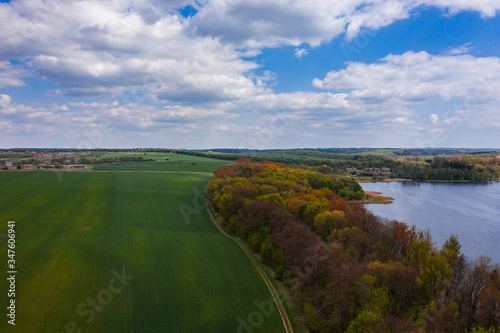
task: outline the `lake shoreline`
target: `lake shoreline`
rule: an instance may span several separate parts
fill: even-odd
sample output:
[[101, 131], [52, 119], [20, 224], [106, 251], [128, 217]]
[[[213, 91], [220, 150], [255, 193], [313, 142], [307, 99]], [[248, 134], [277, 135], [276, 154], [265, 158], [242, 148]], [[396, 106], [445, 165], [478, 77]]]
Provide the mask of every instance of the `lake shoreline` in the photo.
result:
[[350, 203], [359, 204], [388, 204], [392, 203], [394, 199], [391, 197], [383, 195], [382, 192], [374, 191], [364, 191], [367, 197], [364, 199], [360, 200], [350, 201]]
[[500, 178], [499, 180], [493, 180], [485, 182], [474, 182], [462, 180], [416, 180], [400, 178], [392, 178], [394, 179], [372, 180], [359, 180], [356, 182], [361, 183], [371, 183], [392, 182], [409, 182], [430, 183], [439, 183], [460, 184], [486, 184], [500, 182]]
[[392, 179], [374, 180], [360, 180], [356, 182], [361, 183], [366, 183], [383, 182], [394, 182], [399, 181], [397, 182], [402, 182], [415, 181], [411, 179], [398, 178], [394, 178]]

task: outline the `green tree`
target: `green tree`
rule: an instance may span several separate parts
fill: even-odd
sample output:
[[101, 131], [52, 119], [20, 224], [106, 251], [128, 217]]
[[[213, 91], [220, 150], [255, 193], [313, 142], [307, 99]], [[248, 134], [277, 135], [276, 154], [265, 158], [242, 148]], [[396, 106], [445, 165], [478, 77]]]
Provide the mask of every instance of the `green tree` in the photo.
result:
[[384, 331], [384, 326], [383, 317], [381, 314], [371, 310], [367, 310], [361, 312], [350, 324], [346, 332], [347, 333], [375, 333], [379, 332]]
[[274, 204], [283, 209], [287, 208], [286, 207], [286, 204], [284, 200], [279, 194], [275, 193], [271, 194], [269, 194], [262, 197], [262, 199]]
[[461, 245], [458, 240], [458, 236], [453, 234], [444, 242], [443, 246], [443, 250], [445, 250], [449, 251], [457, 256], [459, 256], [461, 253]]

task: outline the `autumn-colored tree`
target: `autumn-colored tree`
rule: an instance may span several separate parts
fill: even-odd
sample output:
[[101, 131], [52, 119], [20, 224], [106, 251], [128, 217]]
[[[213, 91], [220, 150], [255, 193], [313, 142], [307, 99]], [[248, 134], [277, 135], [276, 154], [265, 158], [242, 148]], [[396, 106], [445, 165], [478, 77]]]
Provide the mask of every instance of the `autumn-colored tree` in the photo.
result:
[[323, 240], [327, 241], [326, 240], [331, 234], [334, 229], [339, 228], [345, 228], [345, 213], [337, 210], [338, 211], [325, 211], [317, 214], [314, 220], [314, 228], [317, 234], [321, 236]]

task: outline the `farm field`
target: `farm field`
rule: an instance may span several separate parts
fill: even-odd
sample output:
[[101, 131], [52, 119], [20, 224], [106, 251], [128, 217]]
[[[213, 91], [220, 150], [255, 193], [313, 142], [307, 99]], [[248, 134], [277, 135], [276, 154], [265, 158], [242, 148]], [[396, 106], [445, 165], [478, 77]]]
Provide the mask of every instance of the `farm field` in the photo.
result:
[[92, 166], [93, 170], [100, 171], [176, 171], [199, 172], [211, 172], [219, 166], [228, 165], [234, 163], [233, 161], [226, 161], [200, 157], [187, 155], [168, 153], [127, 153], [120, 152], [116, 153], [107, 153], [94, 159], [98, 160], [105, 158], [134, 157], [142, 157], [145, 159], [152, 159], [155, 161], [133, 162], [129, 162], [117, 164], [116, 163], [108, 164], [95, 164]]
[[284, 153], [262, 152], [255, 152], [251, 153], [241, 153], [242, 156], [256, 157], [265, 158], [276, 158], [293, 159], [314, 160], [328, 160], [333, 162], [336, 161], [344, 161], [341, 159], [327, 158], [323, 158], [312, 156], [308, 156], [293, 154]]
[[[59, 177], [52, 172], [0, 173], [0, 253], [7, 253], [7, 221], [16, 220], [16, 329], [21, 332], [101, 332], [235, 332], [246, 332], [242, 322], [249, 323], [249, 316], [260, 325], [249, 326], [253, 332], [285, 332], [275, 305], [269, 308], [272, 298], [262, 278], [241, 249], [230, 239], [222, 235], [211, 222], [203, 206], [205, 199], [195, 191], [202, 192], [211, 177], [210, 173], [85, 172], [68, 172]], [[3, 294], [8, 288], [5, 269], [1, 274], [0, 289]], [[7, 320], [1, 320], [0, 331], [7, 331]], [[1, 297], [0, 307], [7, 308], [6, 298]], [[257, 305], [263, 305], [264, 313]], [[184, 218], [181, 208], [187, 213]]]

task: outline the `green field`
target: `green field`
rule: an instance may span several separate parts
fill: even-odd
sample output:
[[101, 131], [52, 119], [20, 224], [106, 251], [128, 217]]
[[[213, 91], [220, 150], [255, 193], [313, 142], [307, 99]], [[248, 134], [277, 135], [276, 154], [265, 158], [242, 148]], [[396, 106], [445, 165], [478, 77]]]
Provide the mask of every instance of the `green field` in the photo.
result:
[[[8, 284], [6, 280], [7, 252], [7, 221], [16, 220], [16, 331], [23, 332], [109, 332], [238, 332], [248, 332], [241, 325], [242, 320], [249, 324], [252, 332], [285, 332], [277, 309], [264, 313], [255, 304], [268, 305], [272, 298], [264, 282], [241, 249], [230, 239], [219, 233], [201, 206], [205, 200], [193, 191], [203, 191], [211, 175], [202, 173], [90, 172], [57, 173], [51, 172], [2, 172], [0, 176], [0, 249], [4, 261], [0, 284], [0, 306], [6, 314]], [[5, 314], [3, 314], [0, 332], [10, 332]], [[182, 216], [181, 209], [192, 212], [187, 220]], [[123, 275], [134, 277], [124, 280]], [[91, 230], [80, 230], [88, 226]], [[192, 157], [180, 156], [185, 160]]]
[[295, 154], [271, 152], [254, 152], [250, 153], [241, 153], [242, 156], [254, 157], [265, 158], [275, 158], [292, 159], [315, 160], [328, 160], [333, 162], [338, 161], [344, 161], [344, 159], [326, 158], [311, 156], [299, 155]]
[[124, 156], [133, 157], [142, 157], [145, 159], [152, 159], [155, 161], [133, 162], [106, 164], [94, 164], [92, 168], [97, 171], [101, 170], [110, 171], [176, 171], [199, 172], [211, 172], [219, 166], [228, 165], [234, 163], [233, 161], [225, 161], [180, 154], [164, 153], [127, 153], [120, 152], [116, 153], [107, 153], [96, 158], [91, 158], [97, 160], [105, 158], [115, 158]]

